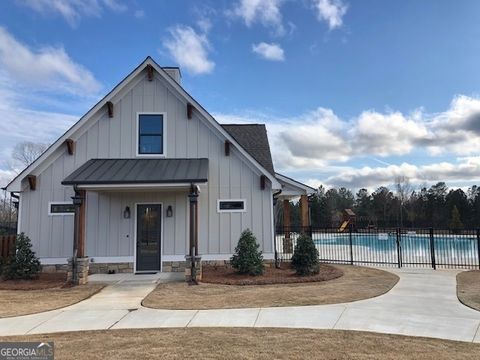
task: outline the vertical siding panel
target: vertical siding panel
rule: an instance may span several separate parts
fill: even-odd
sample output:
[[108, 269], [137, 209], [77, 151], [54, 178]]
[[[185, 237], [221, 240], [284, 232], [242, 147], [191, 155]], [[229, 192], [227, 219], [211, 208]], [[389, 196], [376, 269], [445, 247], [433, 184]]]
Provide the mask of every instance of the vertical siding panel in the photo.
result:
[[187, 120], [186, 115], [186, 108], [184, 104], [179, 101], [176, 97], [172, 96], [170, 99], [175, 103], [175, 119], [174, 117], [176, 133], [175, 142], [175, 157], [179, 158], [183, 158], [187, 157], [187, 140], [188, 136], [187, 127], [187, 121], [195, 121], [195, 119]]
[[121, 154], [122, 158], [132, 157], [135, 156], [135, 150], [134, 145], [135, 140], [132, 141], [132, 135], [135, 131], [134, 121], [134, 115], [132, 118], [132, 97], [130, 91], [121, 101], [118, 106], [119, 110], [118, 119], [121, 123]]
[[[241, 181], [241, 162], [235, 153], [231, 151], [230, 158], [230, 199], [241, 199], [241, 193], [240, 189]], [[230, 253], [233, 253], [236, 246], [242, 230], [241, 228], [242, 222], [242, 213], [230, 213]]]
[[210, 254], [216, 254], [220, 253], [220, 248], [219, 244], [220, 240], [220, 215], [217, 211], [217, 200], [220, 196], [219, 173], [218, 143], [212, 134], [208, 134], [206, 139], [209, 145], [209, 180], [208, 184], [209, 202], [209, 238], [208, 236], [209, 245], [208, 249]]
[[110, 120], [112, 120], [107, 117], [101, 117], [98, 122], [99, 141], [98, 150], [99, 148], [98, 158], [107, 158], [109, 157], [110, 141], [109, 133], [110, 125]]
[[143, 107], [144, 111], [149, 112], [153, 112], [155, 109], [155, 81], [149, 81], [145, 79], [141, 82], [143, 85], [144, 90], [143, 103]]
[[120, 226], [120, 221], [122, 213], [121, 208], [121, 202], [120, 197], [118, 193], [114, 193], [109, 196], [110, 200], [110, 208], [109, 212], [110, 216], [109, 223], [108, 252], [108, 256], [118, 256], [119, 252], [120, 232], [119, 234]]
[[166, 113], [167, 123], [167, 135], [166, 133], [167, 141], [167, 146], [166, 151], [167, 157], [172, 158], [178, 157], [176, 151], [176, 134], [177, 136], [176, 127], [176, 106], [175, 102], [176, 100], [174, 95], [167, 89], [166, 94], [166, 109], [167, 115]]
[[[219, 199], [230, 199], [230, 168], [229, 164], [230, 160], [229, 157], [225, 156], [223, 147], [221, 143], [217, 140], [216, 142], [219, 155], [218, 165], [219, 167], [219, 184], [220, 190]], [[231, 213], [220, 213], [220, 228], [219, 241], [220, 253], [230, 253], [231, 219]]]
[[187, 219], [186, 212], [186, 203], [185, 194], [183, 193], [175, 192], [176, 215], [177, 213], [175, 224], [175, 255], [183, 255], [187, 253], [188, 246], [186, 242], [188, 226], [184, 219]]
[[109, 196], [99, 192], [99, 213], [98, 211], [99, 233], [97, 251], [96, 256], [108, 256], [108, 245], [109, 235], [108, 231], [110, 227], [109, 221], [110, 215], [110, 201]]
[[98, 156], [98, 122], [90, 128], [87, 133], [87, 160], [90, 159], [99, 157]]
[[99, 197], [97, 192], [86, 191], [86, 196], [87, 200], [86, 217], [86, 223], [87, 227], [86, 234], [86, 252], [88, 256], [93, 257], [99, 255], [99, 239], [102, 226], [99, 223], [100, 214], [99, 213]]

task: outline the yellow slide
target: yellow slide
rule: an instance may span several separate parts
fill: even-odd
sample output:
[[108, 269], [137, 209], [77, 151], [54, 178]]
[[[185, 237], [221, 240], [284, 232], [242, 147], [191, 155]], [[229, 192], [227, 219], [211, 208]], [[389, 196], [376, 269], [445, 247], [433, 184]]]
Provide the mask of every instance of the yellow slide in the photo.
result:
[[344, 221], [338, 231], [341, 232], [343, 232], [349, 223], [349, 221]]

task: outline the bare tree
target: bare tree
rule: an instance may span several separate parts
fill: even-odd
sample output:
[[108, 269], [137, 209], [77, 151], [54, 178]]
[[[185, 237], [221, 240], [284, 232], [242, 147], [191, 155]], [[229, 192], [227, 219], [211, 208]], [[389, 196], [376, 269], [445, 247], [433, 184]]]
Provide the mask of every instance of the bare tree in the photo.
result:
[[12, 159], [22, 167], [26, 167], [30, 165], [34, 161], [47, 149], [48, 145], [44, 143], [37, 143], [27, 141], [16, 144], [12, 152]]
[[405, 204], [412, 194], [413, 190], [408, 177], [404, 176], [398, 176], [395, 180], [395, 185], [397, 196], [399, 203], [400, 226], [403, 227], [403, 208]]

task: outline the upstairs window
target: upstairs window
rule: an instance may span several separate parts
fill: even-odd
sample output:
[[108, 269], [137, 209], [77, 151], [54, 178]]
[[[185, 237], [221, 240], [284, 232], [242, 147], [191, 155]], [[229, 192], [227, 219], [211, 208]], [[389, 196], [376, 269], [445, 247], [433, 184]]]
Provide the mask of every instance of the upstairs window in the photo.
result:
[[138, 114], [138, 155], [164, 155], [164, 114]]

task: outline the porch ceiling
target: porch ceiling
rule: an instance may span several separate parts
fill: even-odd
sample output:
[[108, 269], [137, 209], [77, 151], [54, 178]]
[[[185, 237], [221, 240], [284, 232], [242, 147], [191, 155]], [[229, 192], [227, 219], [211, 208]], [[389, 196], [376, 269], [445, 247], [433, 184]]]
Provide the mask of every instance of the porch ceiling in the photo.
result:
[[204, 158], [196, 159], [142, 159], [91, 159], [64, 179], [62, 185], [91, 186], [114, 187], [123, 186], [142, 186], [149, 187], [154, 185], [163, 186], [176, 186], [194, 183], [196, 184], [208, 182], [208, 159]]

